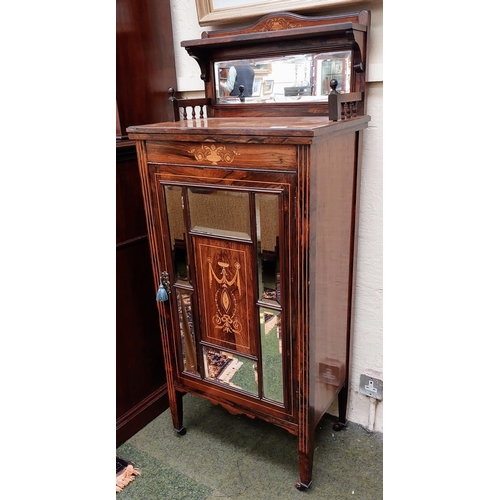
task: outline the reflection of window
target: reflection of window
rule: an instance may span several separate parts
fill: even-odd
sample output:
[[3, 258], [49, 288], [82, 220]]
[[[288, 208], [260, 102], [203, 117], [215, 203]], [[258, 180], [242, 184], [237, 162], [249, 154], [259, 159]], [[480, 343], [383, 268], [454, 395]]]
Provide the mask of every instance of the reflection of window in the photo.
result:
[[351, 57], [350, 52], [341, 52], [329, 54], [322, 54], [315, 57], [316, 63], [316, 74], [318, 75], [315, 95], [328, 95], [331, 91], [330, 82], [333, 78], [337, 80], [337, 85], [336, 90], [341, 93], [346, 93], [350, 92], [350, 81], [351, 75], [350, 71], [351, 63]]
[[252, 96], [259, 96], [261, 95], [262, 83], [262, 79], [260, 78], [255, 78], [254, 81], [253, 87]]

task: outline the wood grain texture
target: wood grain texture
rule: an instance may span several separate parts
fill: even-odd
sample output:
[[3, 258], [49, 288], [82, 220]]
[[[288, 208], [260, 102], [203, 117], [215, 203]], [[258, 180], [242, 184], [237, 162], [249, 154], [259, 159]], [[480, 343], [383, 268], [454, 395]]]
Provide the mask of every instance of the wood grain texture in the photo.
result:
[[257, 355], [257, 346], [258, 332], [253, 318], [256, 299], [254, 293], [254, 281], [252, 245], [245, 243], [226, 241], [215, 238], [206, 238], [199, 236], [192, 236], [195, 256], [195, 264], [198, 270], [198, 294], [202, 310], [202, 338], [208, 342], [243, 353]]
[[176, 80], [170, 5], [170, 0], [117, 0], [116, 9], [116, 86], [117, 130], [124, 134], [127, 126], [138, 124], [167, 120], [167, 109], [166, 104], [169, 98], [168, 89]]
[[[233, 413], [261, 418], [298, 436], [299, 488], [309, 487], [312, 479], [315, 426], [338, 394], [340, 413], [345, 417], [349, 362], [349, 346], [355, 255], [357, 188], [359, 181], [358, 145], [361, 131], [366, 128], [371, 117], [363, 115], [365, 102], [360, 101], [357, 117], [339, 121], [329, 121], [327, 103], [263, 106], [246, 104], [216, 105], [213, 61], [348, 49], [353, 51], [353, 80], [351, 88], [363, 98], [364, 76], [362, 65], [365, 61], [369, 14], [364, 11], [358, 15], [302, 19], [294, 15], [283, 16], [284, 22], [298, 24], [284, 29], [278, 16], [265, 18], [247, 29], [223, 31], [205, 35], [199, 40], [181, 43], [201, 66], [208, 101], [207, 118], [128, 126], [129, 138], [136, 139], [154, 276], [165, 270], [174, 276], [171, 240], [184, 241], [191, 282], [183, 285], [192, 298], [191, 316], [195, 331], [196, 368], [186, 372], [175, 293], [168, 302], [158, 305], [169, 396], [174, 428], [182, 429], [182, 394], [188, 392], [204, 397]], [[258, 193], [271, 193], [279, 199], [279, 229], [276, 244], [281, 297], [274, 309], [280, 316], [282, 378], [285, 395], [282, 404], [263, 397], [262, 366], [261, 307], [267, 307], [257, 288], [260, 270], [256, 201]], [[244, 198], [250, 214], [251, 228], [232, 223], [225, 233], [219, 225], [195, 224], [195, 220], [229, 220], [228, 207], [198, 204], [198, 214], [190, 208], [192, 192], [221, 195], [222, 190]], [[252, 389], [216, 379], [213, 362], [207, 369], [201, 354], [206, 346], [245, 358]], [[183, 234], [171, 239], [165, 193], [171, 185], [182, 195]], [[211, 211], [208, 218], [199, 215], [200, 210]]]
[[313, 405], [315, 409], [315, 423], [317, 423], [345, 382], [346, 368], [347, 336], [350, 300], [352, 218], [353, 214], [353, 186], [356, 164], [357, 135], [352, 133], [323, 141], [313, 152], [311, 179], [310, 235], [310, 309], [311, 353], [310, 378], [314, 387], [311, 391]]
[[[206, 397], [236, 413], [257, 416], [298, 435], [300, 483], [308, 485], [312, 477], [315, 426], [346, 382], [353, 265], [352, 261], [354, 213], [358, 131], [366, 127], [369, 116], [352, 120], [349, 126], [336, 122], [326, 122], [322, 118], [298, 120], [294, 127], [273, 128], [274, 123], [285, 123], [276, 119], [266, 129], [260, 125], [252, 130], [253, 118], [211, 120], [208, 128], [196, 127], [196, 144], [221, 144], [243, 151], [237, 165], [225, 166], [204, 160], [198, 167], [187, 154], [193, 142], [183, 143], [186, 127], [170, 123], [148, 127], [134, 127], [132, 134], [147, 139], [138, 143], [145, 201], [148, 205], [148, 231], [152, 232], [152, 259], [157, 271], [171, 265], [162, 186], [170, 183], [180, 186], [199, 186], [204, 193], [216, 186], [251, 193], [255, 190], [284, 193], [280, 225], [283, 297], [284, 376], [286, 392], [285, 403], [279, 405], [183, 372], [177, 322], [169, 322], [168, 305], [159, 305], [163, 336], [170, 404], [173, 409], [174, 427], [182, 426], [182, 411], [179, 394], [186, 391]], [[255, 320], [255, 253], [253, 241], [239, 242], [230, 239], [197, 235], [188, 225], [192, 267], [194, 306], [199, 339], [255, 358], [259, 364], [259, 327]], [[225, 263], [231, 271], [227, 276], [230, 281], [235, 279], [234, 262], [241, 263], [241, 286], [246, 288], [247, 302], [238, 308], [238, 319], [246, 328], [245, 335], [237, 341], [233, 331], [226, 332], [231, 338], [214, 331], [213, 319], [217, 314], [213, 284], [209, 282], [208, 259], [215, 270], [218, 262]], [[267, 166], [267, 156], [276, 137], [288, 143], [281, 147], [288, 157], [289, 170], [273, 170]], [[243, 122], [249, 133], [245, 138], [237, 134]], [[260, 150], [262, 167], [256, 162]], [[270, 162], [280, 155], [276, 151]], [[220, 268], [214, 276], [221, 277]], [[214, 122], [221, 125], [217, 132]]]
[[356, 13], [344, 15], [330, 16], [307, 16], [296, 14], [289, 12], [282, 12], [275, 14], [269, 14], [263, 17], [248, 27], [239, 28], [235, 30], [234, 28], [228, 28], [205, 32], [204, 38], [211, 38], [245, 34], [256, 33], [262, 34], [266, 32], [275, 31], [279, 31], [287, 29], [294, 29], [296, 33], [298, 28], [302, 28], [315, 27], [343, 23], [356, 23], [365, 24], [364, 13]]
[[116, 184], [116, 237], [117, 241], [116, 258], [116, 434], [117, 446], [122, 443], [155, 418], [168, 407], [162, 344], [156, 308], [154, 285], [151, 269], [148, 236], [136, 154], [135, 144], [130, 141], [120, 141], [117, 145]]
[[264, 120], [258, 117], [241, 116], [229, 118], [208, 118], [204, 120], [186, 120], [178, 122], [164, 122], [128, 127], [128, 132], [130, 139], [138, 140], [145, 139], [149, 141], [190, 142], [230, 142], [236, 144], [281, 144], [285, 145], [300, 144], [310, 144], [313, 138], [317, 139], [323, 135], [336, 135], [343, 134], [351, 130], [357, 130], [365, 128], [370, 119], [367, 114], [347, 121], [335, 122], [331, 121], [325, 116], [297, 116], [291, 120], [287, 117], [268, 117]]
[[167, 88], [176, 80], [171, 22], [170, 0], [117, 0], [116, 9], [116, 136], [122, 140], [117, 141], [116, 214], [117, 256], [116, 326], [117, 348], [116, 359], [117, 383], [116, 406], [117, 428], [116, 432], [117, 446], [129, 438], [168, 407], [162, 340], [155, 297], [156, 278], [151, 269], [149, 242], [135, 148], [135, 144], [126, 140], [126, 127], [131, 125], [166, 120]]
[[294, 170], [296, 165], [295, 148], [291, 145], [278, 145], [234, 144], [230, 147], [223, 143], [215, 142], [207, 144], [206, 142], [189, 143], [181, 142], [158, 142], [147, 143], [148, 155], [148, 161], [157, 163], [161, 162], [165, 163], [196, 166], [207, 165], [226, 167], [250, 167], [269, 170]]

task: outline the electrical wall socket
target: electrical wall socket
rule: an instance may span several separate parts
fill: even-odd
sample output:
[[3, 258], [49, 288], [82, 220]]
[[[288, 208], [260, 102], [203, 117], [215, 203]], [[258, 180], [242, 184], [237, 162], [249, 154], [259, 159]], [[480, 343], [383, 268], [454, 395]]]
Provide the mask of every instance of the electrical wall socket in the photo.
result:
[[359, 389], [361, 393], [367, 396], [382, 400], [383, 392], [383, 384], [382, 380], [374, 377], [369, 374], [361, 374], [360, 379], [360, 385]]

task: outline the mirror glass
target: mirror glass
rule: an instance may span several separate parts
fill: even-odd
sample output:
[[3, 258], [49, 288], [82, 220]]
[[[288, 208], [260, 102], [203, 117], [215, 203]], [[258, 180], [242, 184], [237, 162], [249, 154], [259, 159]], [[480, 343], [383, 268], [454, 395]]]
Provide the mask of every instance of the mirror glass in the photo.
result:
[[327, 97], [330, 91], [329, 81], [334, 78], [338, 81], [337, 89], [338, 93], [347, 93], [351, 91], [351, 51], [338, 51], [318, 54], [313, 53], [278, 57], [215, 62], [214, 66], [217, 100], [218, 104], [242, 102], [239, 97], [239, 86], [244, 85], [244, 102], [275, 103], [305, 101], [327, 101]]
[[251, 240], [250, 221], [250, 212], [249, 197], [248, 193], [225, 190], [189, 188], [189, 208], [191, 224], [191, 230], [200, 233], [239, 238], [247, 240]]
[[262, 360], [263, 397], [278, 402], [283, 403], [284, 399], [283, 390], [282, 342], [281, 321], [281, 312], [264, 308], [260, 308], [260, 326], [261, 336]]
[[188, 254], [186, 244], [186, 230], [184, 220], [182, 192], [182, 187], [167, 185], [164, 190], [166, 201], [168, 221], [168, 225], [170, 234], [170, 241], [175, 273], [175, 282], [185, 284], [190, 283]]
[[259, 300], [280, 303], [280, 283], [279, 260], [279, 199], [277, 194], [265, 194], [257, 193], [255, 197], [257, 245]]
[[192, 313], [192, 293], [191, 291], [176, 289], [178, 309], [180, 327], [182, 351], [183, 357], [183, 370], [191, 373], [198, 374], [196, 355], [196, 342], [194, 332], [194, 327]]
[[248, 358], [221, 350], [213, 348], [203, 347], [203, 353], [205, 368], [205, 377], [231, 387], [239, 389], [256, 396], [258, 395], [258, 385], [257, 362]]

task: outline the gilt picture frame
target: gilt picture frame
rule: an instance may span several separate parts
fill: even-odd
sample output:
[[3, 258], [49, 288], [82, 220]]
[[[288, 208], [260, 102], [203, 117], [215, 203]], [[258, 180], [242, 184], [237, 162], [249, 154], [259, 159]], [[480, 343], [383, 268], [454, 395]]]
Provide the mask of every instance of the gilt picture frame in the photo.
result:
[[337, 6], [360, 3], [364, 0], [310, 0], [306, 2], [303, 0], [195, 0], [196, 4], [199, 25], [202, 26], [229, 24], [242, 19], [255, 18], [267, 14], [287, 11], [300, 13], [305, 10], [312, 10], [317, 11]]
[[273, 93], [274, 85], [274, 80], [264, 80], [263, 85], [263, 94], [266, 95], [270, 95]]

